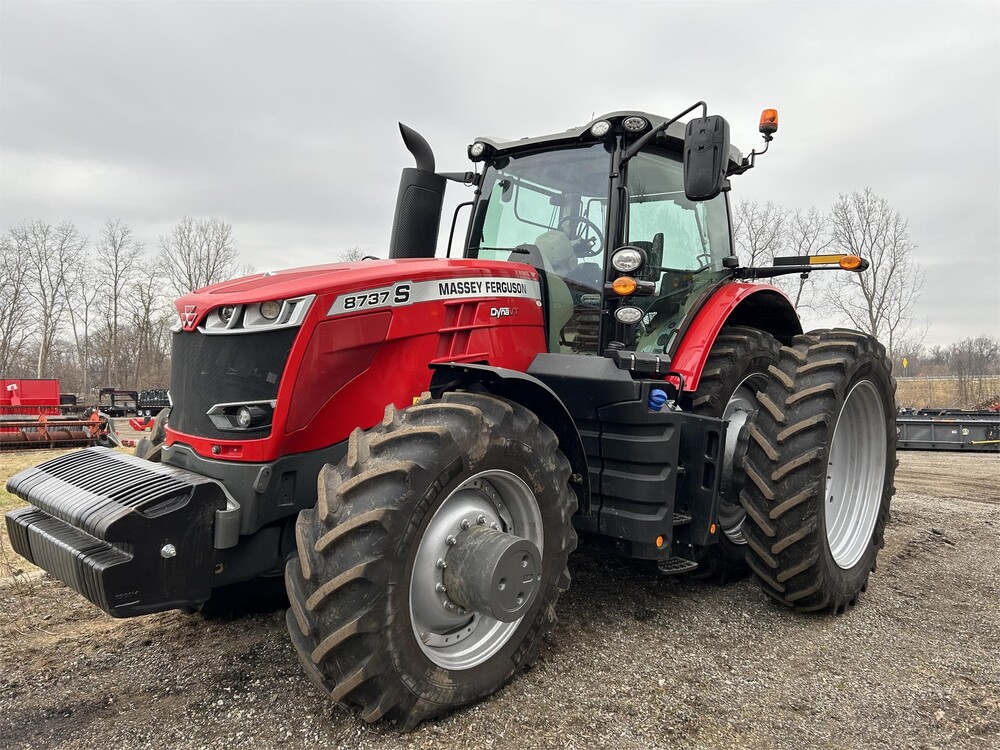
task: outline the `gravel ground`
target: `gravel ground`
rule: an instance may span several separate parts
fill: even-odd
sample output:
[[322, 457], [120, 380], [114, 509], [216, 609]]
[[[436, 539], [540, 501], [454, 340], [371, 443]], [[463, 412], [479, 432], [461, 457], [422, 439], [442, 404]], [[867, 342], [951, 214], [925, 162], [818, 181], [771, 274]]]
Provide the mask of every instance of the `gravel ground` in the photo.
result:
[[634, 563], [579, 553], [570, 561], [575, 583], [559, 604], [560, 621], [535, 666], [494, 697], [402, 736], [386, 725], [367, 725], [322, 697], [304, 677], [286, 637], [281, 611], [221, 623], [173, 613], [120, 621], [106, 616], [59, 583], [43, 578], [29, 583], [0, 582], [0, 741], [7, 748], [233, 747], [252, 741], [260, 747], [417, 748], [714, 748], [889, 747], [912, 748], [1000, 748], [1000, 456], [911, 452], [902, 454], [886, 547], [861, 605], [842, 617], [800, 615], [774, 604], [748, 580], [722, 588], [655, 576]]

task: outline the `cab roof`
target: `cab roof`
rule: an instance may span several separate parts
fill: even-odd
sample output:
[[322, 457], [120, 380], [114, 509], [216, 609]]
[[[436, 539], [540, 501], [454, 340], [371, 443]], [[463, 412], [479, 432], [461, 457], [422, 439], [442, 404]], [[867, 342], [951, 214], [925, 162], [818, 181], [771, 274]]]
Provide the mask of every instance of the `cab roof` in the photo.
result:
[[[665, 122], [668, 118], [636, 110], [612, 112], [595, 118], [586, 124], [562, 132], [514, 140], [510, 140], [488, 137], [482, 137], [475, 139], [490, 146], [496, 154], [512, 153], [517, 151], [528, 150], [543, 146], [547, 147], [599, 141], [604, 139], [590, 135], [590, 130], [594, 123], [604, 120], [611, 122], [613, 126], [618, 126], [626, 117], [637, 116], [642, 117], [653, 126]], [[678, 120], [667, 127], [665, 134], [667, 148], [680, 152], [683, 146], [686, 123]], [[731, 163], [737, 166], [742, 163], [742, 152], [731, 144], [729, 158]], [[658, 138], [657, 142], [664, 142]]]

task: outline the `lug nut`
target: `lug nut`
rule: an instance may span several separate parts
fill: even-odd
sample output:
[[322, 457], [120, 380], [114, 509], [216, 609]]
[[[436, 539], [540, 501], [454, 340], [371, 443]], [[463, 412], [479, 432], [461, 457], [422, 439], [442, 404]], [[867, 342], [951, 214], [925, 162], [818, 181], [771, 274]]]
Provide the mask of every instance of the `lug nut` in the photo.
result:
[[463, 519], [460, 525], [463, 530], [467, 530], [471, 526], [470, 522], [467, 519]]
[[461, 616], [463, 616], [467, 614], [467, 610], [463, 607], [459, 606], [457, 609], [457, 614]]
[[435, 590], [440, 593], [445, 593], [447, 590], [446, 586], [442, 583], [438, 582], [435, 586]]
[[168, 543], [163, 546], [160, 551], [161, 557], [167, 559], [175, 557], [177, 553], [176, 547], [172, 544]]
[[486, 515], [480, 514], [477, 519], [477, 523], [480, 525], [485, 525], [487, 521]]
[[447, 564], [445, 560], [443, 558], [439, 558], [436, 563], [436, 567], [441, 570], [443, 570], [447, 568]]
[[457, 538], [453, 535], [448, 535], [445, 540], [447, 545], [450, 546], [454, 546], [457, 542]]
[[495, 522], [491, 523], [490, 524], [490, 528], [497, 531], [500, 531], [500, 526]]
[[451, 601], [450, 600], [446, 600], [443, 605], [445, 609], [449, 611], [453, 611], [456, 609], [456, 605]]

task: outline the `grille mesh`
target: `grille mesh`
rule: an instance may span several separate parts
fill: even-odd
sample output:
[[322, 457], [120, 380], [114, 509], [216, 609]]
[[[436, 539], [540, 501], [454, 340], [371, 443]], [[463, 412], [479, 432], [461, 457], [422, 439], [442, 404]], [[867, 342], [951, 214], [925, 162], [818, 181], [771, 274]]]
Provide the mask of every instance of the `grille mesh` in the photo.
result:
[[225, 335], [207, 335], [197, 332], [175, 332], [172, 345], [171, 396], [173, 405], [170, 415], [170, 427], [194, 436], [222, 439], [259, 438], [269, 434], [270, 428], [233, 432], [218, 429], [205, 414], [214, 404], [225, 403], [262, 401], [275, 399], [282, 374], [299, 327], [254, 333]]

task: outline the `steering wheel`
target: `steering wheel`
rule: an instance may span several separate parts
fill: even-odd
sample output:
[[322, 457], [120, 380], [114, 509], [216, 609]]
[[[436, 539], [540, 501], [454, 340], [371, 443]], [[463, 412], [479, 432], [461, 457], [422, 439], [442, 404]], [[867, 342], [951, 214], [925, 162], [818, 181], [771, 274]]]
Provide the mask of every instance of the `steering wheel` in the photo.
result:
[[[594, 257], [603, 251], [604, 239], [602, 231], [593, 221], [578, 215], [569, 215], [558, 221], [557, 228], [569, 237], [573, 246], [574, 254], [579, 258]], [[592, 233], [594, 237], [587, 237], [587, 233]]]

